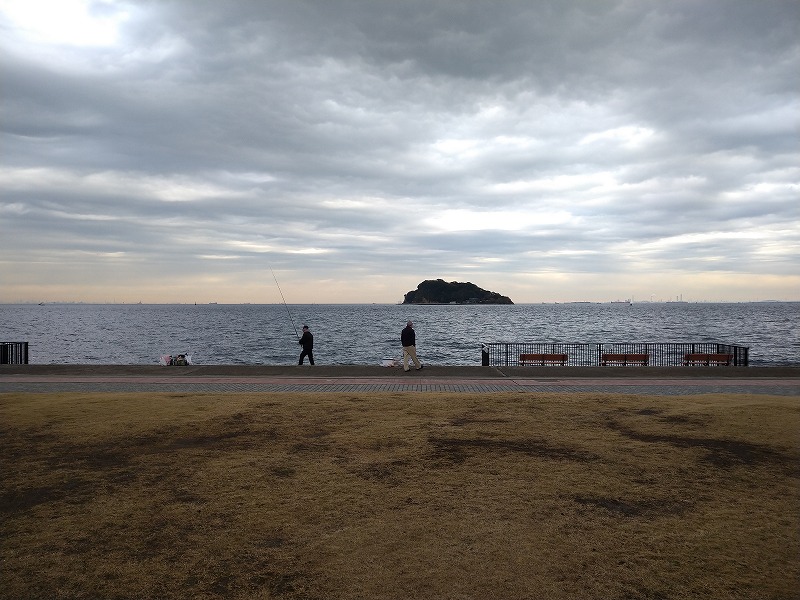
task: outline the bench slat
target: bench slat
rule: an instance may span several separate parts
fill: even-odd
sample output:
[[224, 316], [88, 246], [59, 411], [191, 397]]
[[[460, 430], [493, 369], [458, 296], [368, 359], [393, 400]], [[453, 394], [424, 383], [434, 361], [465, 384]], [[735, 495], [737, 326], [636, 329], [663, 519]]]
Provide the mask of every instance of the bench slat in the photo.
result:
[[732, 364], [733, 356], [732, 354], [695, 353], [690, 353], [684, 355], [684, 366], [693, 366], [697, 365], [704, 366], [710, 366], [714, 365], [719, 366], [729, 366]]
[[649, 354], [628, 353], [624, 354], [607, 353], [602, 354], [601, 363], [602, 366], [616, 365], [629, 366], [627, 365], [646, 366], [649, 364]]
[[519, 364], [522, 366], [527, 366], [534, 365], [544, 366], [547, 364], [555, 364], [563, 366], [565, 365], [568, 359], [568, 354], [548, 354], [534, 353], [532, 354], [520, 354], [519, 359]]

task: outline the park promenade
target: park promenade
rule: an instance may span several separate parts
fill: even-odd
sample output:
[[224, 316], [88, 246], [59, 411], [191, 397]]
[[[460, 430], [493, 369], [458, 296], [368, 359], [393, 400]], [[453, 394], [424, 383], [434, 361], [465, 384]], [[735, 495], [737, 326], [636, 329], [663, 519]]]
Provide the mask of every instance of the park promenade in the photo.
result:
[[737, 393], [800, 396], [800, 366], [772, 367], [500, 367], [426, 365], [421, 371], [403, 372], [402, 368], [362, 365], [273, 366], [259, 365], [199, 365], [177, 366], [139, 365], [0, 365], [0, 392], [154, 392], [211, 393], [296, 392], [532, 392], [536, 393], [597, 392], [656, 395], [683, 395], [725, 393]]

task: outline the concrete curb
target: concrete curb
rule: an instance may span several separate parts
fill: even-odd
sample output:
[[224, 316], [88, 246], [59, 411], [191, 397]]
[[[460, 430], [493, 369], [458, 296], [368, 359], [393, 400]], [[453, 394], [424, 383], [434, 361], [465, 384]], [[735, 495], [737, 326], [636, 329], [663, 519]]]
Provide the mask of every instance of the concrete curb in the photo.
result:
[[405, 373], [401, 367], [385, 367], [374, 365], [319, 365], [315, 366], [279, 365], [192, 365], [188, 366], [65, 364], [32, 364], [28, 365], [0, 365], [0, 380], [12, 375], [36, 376], [56, 378], [78, 376], [98, 377], [119, 376], [152, 377], [288, 377], [301, 379], [369, 377], [406, 379], [410, 377], [478, 379], [537, 379], [546, 378], [569, 379], [580, 378], [643, 379], [705, 378], [722, 379], [781, 378], [800, 379], [800, 366], [770, 367], [551, 367], [500, 367], [424, 365], [424, 370]]

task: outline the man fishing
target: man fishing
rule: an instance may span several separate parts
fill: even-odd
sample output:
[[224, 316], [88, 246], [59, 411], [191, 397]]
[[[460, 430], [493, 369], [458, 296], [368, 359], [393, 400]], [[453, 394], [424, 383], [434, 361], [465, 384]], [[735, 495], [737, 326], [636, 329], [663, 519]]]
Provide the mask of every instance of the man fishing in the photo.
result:
[[313, 349], [313, 336], [310, 331], [308, 326], [304, 325], [302, 329], [303, 333], [298, 342], [303, 348], [300, 354], [298, 365], [304, 365], [304, 357], [308, 356], [310, 365], [314, 366]]

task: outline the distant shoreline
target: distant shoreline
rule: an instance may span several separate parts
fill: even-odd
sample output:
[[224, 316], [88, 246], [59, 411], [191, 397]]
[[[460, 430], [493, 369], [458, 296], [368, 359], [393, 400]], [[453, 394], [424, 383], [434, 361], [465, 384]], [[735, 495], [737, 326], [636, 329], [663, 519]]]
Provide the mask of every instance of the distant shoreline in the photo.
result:
[[[338, 305], [343, 306], [391, 306], [395, 305], [402, 306], [514, 306], [567, 305], [577, 304], [582, 305], [627, 305], [631, 306], [640, 305], [699, 305], [728, 304], [734, 305], [749, 304], [787, 304], [800, 303], [800, 300], [764, 300], [742, 301], [684, 301], [667, 300], [663, 301], [635, 301], [629, 302], [611, 301], [564, 301], [516, 302], [512, 305], [499, 303], [418, 303], [386, 302], [287, 302], [291, 306]], [[81, 306], [283, 306], [282, 302], [255, 303], [251, 302], [105, 302], [80, 301], [28, 301], [24, 302], [0, 302], [0, 306], [68, 306], [72, 305]]]

